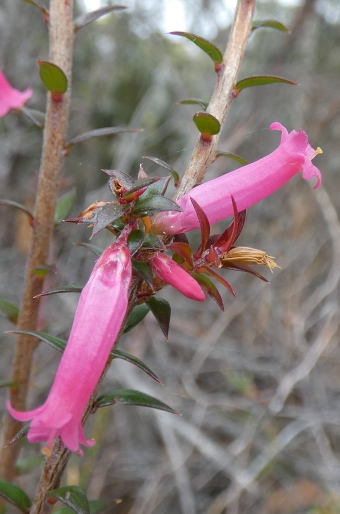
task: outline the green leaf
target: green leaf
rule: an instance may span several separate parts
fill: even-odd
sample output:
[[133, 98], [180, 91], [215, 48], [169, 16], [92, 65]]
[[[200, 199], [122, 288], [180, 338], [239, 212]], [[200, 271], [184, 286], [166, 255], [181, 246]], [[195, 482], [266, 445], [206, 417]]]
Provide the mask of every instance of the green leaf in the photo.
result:
[[178, 185], [179, 181], [179, 176], [177, 172], [168, 164], [162, 160], [152, 156], [143, 156], [144, 159], [147, 159], [166, 169], [168, 171], [169, 171], [173, 178], [175, 187]]
[[75, 189], [73, 189], [60, 196], [57, 200], [55, 213], [54, 218], [54, 223], [57, 224], [61, 223], [69, 214], [75, 202], [76, 198], [76, 194]]
[[283, 83], [291, 85], [298, 85], [298, 83], [289, 80], [278, 76], [272, 76], [265, 75], [259, 76], [248, 77], [239, 81], [235, 86], [234, 90], [237, 96], [243, 89], [256, 86], [266, 85], [274, 83]]
[[[89, 501], [90, 514], [97, 514], [105, 510], [106, 514], [108, 512], [106, 508], [109, 505], [114, 503], [110, 500], [92, 500], [94, 501]], [[53, 514], [72, 514], [73, 510], [66, 506], [61, 506], [63, 507], [58, 508], [55, 510], [53, 510]]]
[[108, 202], [107, 204], [100, 208], [95, 211], [93, 219], [89, 220], [94, 226], [92, 231], [91, 238], [98, 233], [108, 225], [121, 217], [127, 209], [126, 205], [122, 205], [116, 202]]
[[174, 414], [178, 414], [177, 412], [167, 405], [162, 402], [151, 396], [136, 390], [130, 389], [114, 389], [116, 390], [109, 391], [102, 395], [97, 398], [95, 402], [94, 408], [99, 408], [119, 403], [126, 405], [131, 405], [148, 407], [169, 412]]
[[280, 22], [276, 20], [272, 20], [268, 19], [269, 20], [261, 20], [253, 22], [252, 27], [252, 32], [259, 28], [271, 28], [284, 32], [288, 33], [290, 32], [288, 28], [283, 24]]
[[66, 92], [67, 88], [67, 79], [65, 74], [60, 67], [50, 62], [37, 60], [40, 67], [40, 77], [47, 90], [53, 93], [58, 93], [62, 94]]
[[6, 319], [15, 324], [16, 324], [18, 318], [19, 312], [19, 308], [15, 305], [0, 297], [0, 310], [3, 314]]
[[88, 140], [96, 137], [100, 137], [114, 135], [122, 133], [131, 132], [140, 132], [144, 129], [134, 129], [123, 127], [105, 127], [103, 128], [95, 129], [81, 134], [77, 136], [66, 142], [66, 147], [70, 147], [74, 145]]
[[63, 503], [69, 507], [78, 514], [90, 514], [89, 503], [86, 496], [84, 492], [80, 487], [76, 486], [66, 486], [61, 488], [49, 491], [46, 493], [46, 497], [55, 498]]
[[171, 308], [169, 303], [165, 299], [159, 298], [151, 297], [146, 303], [152, 312], [156, 319], [166, 339], [168, 339], [169, 326], [170, 322], [171, 314]]
[[189, 105], [194, 104], [199, 105], [205, 110], [207, 109], [208, 103], [200, 99], [194, 98], [190, 98], [192, 99], [188, 99], [178, 102], [178, 104], [183, 105]]
[[34, 298], [51, 295], [53, 294], [66, 293], [81, 293], [83, 287], [70, 285], [68, 286], [62, 286], [56, 289], [45, 291], [35, 296]]
[[119, 350], [113, 349], [110, 354], [113, 358], [119, 358], [133, 364], [150, 376], [152, 378], [157, 381], [157, 382], [162, 383], [155, 373], [149, 368], [146, 364], [136, 357], [130, 354], [123, 352]]
[[221, 66], [223, 60], [223, 56], [220, 50], [214, 44], [207, 40], [201, 37], [191, 33], [183, 32], [179, 32], [170, 32], [170, 34], [184, 37], [190, 40], [200, 48], [213, 60], [215, 67], [215, 71], [218, 72]]
[[5, 333], [12, 334], [24, 334], [33, 336], [48, 344], [59, 351], [63, 352], [66, 346], [67, 342], [63, 339], [56, 336], [53, 336], [47, 333], [38, 331], [15, 330], [11, 331], [9, 331]]
[[30, 219], [31, 223], [33, 220], [33, 213], [23, 205], [17, 202], [11, 200], [1, 199], [0, 200], [0, 205], [14, 207], [22, 211], [26, 214], [27, 214]]
[[46, 277], [47, 275], [51, 274], [55, 274], [57, 273], [57, 269], [55, 265], [46, 265], [48, 264], [44, 265], [38, 266], [33, 269], [33, 273], [36, 277], [41, 279]]
[[248, 163], [245, 159], [240, 156], [239, 155], [228, 152], [220, 152], [218, 151], [215, 156], [215, 160], [221, 157], [225, 157], [230, 158], [238, 162], [242, 165], [247, 165]]
[[22, 489], [15, 485], [9, 482], [0, 479], [0, 495], [4, 498], [9, 502], [17, 507], [22, 513], [28, 514], [31, 504], [30, 500], [26, 493]]
[[102, 8], [96, 10], [82, 15], [76, 18], [74, 22], [74, 28], [75, 32], [76, 32], [91, 22], [95, 21], [103, 16], [108, 14], [115, 10], [123, 10], [128, 7], [117, 5], [112, 5], [114, 6], [109, 6]]
[[143, 320], [148, 313], [150, 309], [149, 308], [146, 304], [136, 305], [128, 317], [125, 325], [124, 332], [125, 333], [129, 332], [131, 330]]
[[79, 246], [82, 247], [87, 248], [92, 251], [95, 255], [99, 257], [103, 252], [104, 250], [96, 245], [89, 243], [75, 243], [75, 246]]
[[141, 230], [137, 229], [139, 230], [134, 230], [129, 234], [128, 238], [127, 243], [131, 256], [133, 256], [139, 249], [142, 245], [144, 241], [145, 237], [145, 233]]
[[28, 433], [30, 428], [30, 423], [32, 422], [28, 421], [30, 422], [25, 423], [22, 427], [15, 435], [5, 446], [5, 448], [15, 443], [19, 440], [27, 436]]
[[153, 276], [150, 268], [146, 263], [132, 259], [132, 269], [144, 280], [149, 284], [152, 289], [153, 286]]
[[208, 113], [204, 112], [199, 112], [194, 115], [193, 120], [196, 126], [201, 134], [202, 139], [207, 141], [211, 141], [212, 137], [220, 132], [220, 123], [215, 117]]
[[144, 199], [159, 195], [164, 195], [171, 178], [170, 176], [166, 176], [168, 177], [163, 177], [161, 178], [156, 182], [150, 185], [143, 193], [140, 197], [140, 201], [144, 200]]
[[164, 251], [165, 247], [163, 243], [159, 237], [153, 234], [148, 233], [150, 234], [146, 234], [145, 239], [143, 243], [143, 248], [146, 248], [154, 250], [160, 250]]
[[215, 301], [222, 311], [224, 311], [224, 307], [222, 298], [218, 290], [211, 280], [203, 275], [195, 273], [191, 274], [197, 281], [213, 299]]
[[181, 212], [182, 210], [175, 202], [163, 196], [159, 195], [156, 195], [149, 198], [143, 199], [136, 202], [136, 206], [132, 213], [135, 216], [142, 217], [164, 211], [177, 211]]

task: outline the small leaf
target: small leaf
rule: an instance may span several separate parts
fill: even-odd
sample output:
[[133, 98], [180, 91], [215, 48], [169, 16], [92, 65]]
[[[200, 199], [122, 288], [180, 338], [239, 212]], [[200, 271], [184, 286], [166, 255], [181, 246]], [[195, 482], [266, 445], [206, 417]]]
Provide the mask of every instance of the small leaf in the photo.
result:
[[127, 243], [131, 256], [135, 254], [143, 244], [145, 237], [145, 233], [141, 230], [137, 229], [139, 230], [134, 230], [129, 234], [128, 238]]
[[[155, 373], [144, 363], [141, 360], [134, 356], [130, 354], [114, 349], [113, 349], [110, 354], [112, 358], [119, 358], [133, 364], [143, 371], [156, 381], [160, 383], [162, 383]], [[149, 311], [149, 309], [146, 310]]]
[[182, 209], [173, 201], [168, 198], [159, 195], [155, 195], [155, 196], [136, 202], [136, 206], [132, 213], [135, 216], [142, 217], [164, 211], [175, 211], [182, 212]]
[[190, 198], [192, 204], [194, 208], [199, 221], [201, 232], [201, 244], [197, 252], [196, 252], [195, 256], [200, 257], [206, 248], [210, 233], [210, 225], [207, 217], [205, 213], [196, 200]]
[[257, 29], [260, 28], [271, 28], [284, 32], [288, 33], [290, 32], [288, 28], [283, 24], [280, 22], [276, 20], [264, 20], [260, 21], [261, 20], [253, 22], [251, 31], [253, 32]]
[[63, 352], [66, 346], [67, 342], [63, 339], [56, 336], [53, 336], [47, 333], [38, 331], [15, 330], [11, 331], [9, 331], [5, 333], [12, 334], [24, 334], [33, 336], [48, 344], [59, 351]]
[[133, 309], [130, 315], [129, 315], [125, 324], [124, 333], [126, 333], [130, 331], [131, 330], [143, 320], [150, 310], [148, 306], [144, 303], [145, 304], [138, 305]]
[[189, 105], [194, 104], [199, 105], [205, 110], [207, 109], [208, 103], [200, 99], [194, 98], [190, 98], [192, 99], [187, 99], [176, 103], [183, 105]]
[[[118, 170], [102, 169], [103, 172], [110, 176], [110, 182], [116, 180], [124, 187], [129, 190], [133, 185], [135, 181], [131, 176], [124, 172]], [[112, 189], [110, 190], [114, 193]], [[110, 183], [110, 187], [111, 189], [111, 185]]]
[[220, 132], [220, 123], [215, 117], [208, 113], [204, 112], [199, 112], [194, 115], [193, 119], [196, 126], [201, 134], [202, 139], [206, 141], [211, 141], [212, 137]]
[[178, 174], [172, 167], [162, 160], [152, 156], [143, 156], [144, 159], [147, 159], [155, 163], [169, 171], [173, 178], [175, 187], [179, 184], [179, 176]]
[[69, 285], [67, 286], [62, 286], [56, 289], [45, 291], [39, 294], [34, 296], [34, 298], [56, 294], [63, 293], [81, 293], [82, 289], [82, 287], [78, 286]]
[[153, 276], [150, 268], [146, 263], [132, 259], [132, 267], [135, 272], [144, 280], [148, 283], [151, 288], [153, 287]]
[[126, 210], [126, 205], [122, 205], [115, 202], [109, 202], [101, 208], [95, 211], [94, 218], [95, 219], [94, 224], [93, 230], [91, 236], [91, 238], [98, 233], [107, 226], [122, 216]]
[[[108, 509], [107, 511], [106, 507], [111, 504], [114, 505], [114, 501], [108, 500], [94, 500], [89, 502], [90, 514], [97, 514], [101, 512], [102, 511], [107, 513], [105, 514], [108, 514]], [[73, 512], [74, 511], [65, 505], [61, 507], [54, 510], [53, 509], [53, 514], [72, 514]]]
[[127, 8], [126, 6], [114, 5], [110, 6], [104, 7], [88, 13], [86, 13], [78, 17], [74, 21], [74, 28], [75, 32], [79, 31], [82, 28], [88, 24], [115, 10], [123, 10]]
[[165, 247], [162, 241], [161, 241], [159, 237], [153, 234], [146, 234], [146, 236], [142, 246], [145, 248], [155, 250], [165, 250]]
[[213, 60], [215, 67], [215, 71], [217, 72], [220, 70], [221, 64], [223, 61], [223, 56], [220, 50], [214, 44], [207, 40], [201, 37], [191, 33], [183, 32], [170, 32], [170, 34], [184, 37], [190, 40], [200, 48]]
[[206, 291], [213, 300], [215, 301], [222, 311], [224, 311], [224, 306], [222, 298], [218, 290], [211, 280], [202, 274], [194, 273], [192, 275], [197, 281]]
[[94, 407], [97, 408], [103, 407], [119, 403], [126, 405], [131, 405], [148, 407], [169, 412], [174, 414], [178, 414], [177, 412], [167, 405], [153, 397], [142, 392], [132, 389], [116, 389], [108, 392], [100, 396], [96, 399]]
[[73, 189], [60, 196], [57, 200], [55, 213], [54, 218], [54, 223], [57, 224], [61, 223], [69, 214], [75, 202], [76, 198], [76, 194], [75, 189]]
[[169, 326], [170, 322], [171, 314], [171, 308], [169, 303], [165, 299], [159, 298], [151, 297], [146, 303], [150, 309], [157, 321], [166, 339], [168, 339]]
[[3, 314], [6, 319], [15, 324], [16, 324], [18, 318], [19, 312], [19, 308], [15, 305], [0, 297], [0, 310]]
[[248, 163], [245, 159], [240, 156], [237, 156], [239, 155], [228, 152], [217, 152], [214, 160], [216, 160], [221, 157], [227, 157], [232, 159], [238, 162], [242, 165], [247, 165]]
[[17, 507], [22, 513], [28, 514], [31, 506], [30, 500], [26, 493], [19, 487], [9, 482], [0, 479], [0, 495], [4, 498], [9, 502]]
[[89, 243], [75, 243], [75, 246], [79, 246], [82, 247], [87, 248], [92, 251], [95, 255], [99, 257], [103, 252], [104, 250], [96, 245]]
[[30, 428], [30, 421], [26, 423], [22, 426], [22, 427], [15, 435], [5, 446], [4, 448], [6, 448], [11, 445], [15, 443], [19, 440], [27, 436], [28, 432]]
[[198, 271], [207, 275], [213, 277], [228, 289], [233, 296], [237, 296], [234, 290], [230, 284], [221, 276], [210, 268], [205, 267], [201, 267]]
[[123, 127], [103, 127], [105, 128], [96, 129], [83, 133], [77, 136], [66, 142], [66, 147], [69, 147], [96, 137], [100, 137], [114, 135], [122, 133], [131, 132], [140, 132], [144, 129], [134, 129]]
[[30, 219], [31, 222], [33, 222], [33, 213], [23, 205], [17, 202], [11, 200], [1, 199], [0, 200], [0, 205], [14, 207], [22, 211], [26, 214], [27, 214]]
[[38, 266], [33, 269], [33, 273], [36, 277], [41, 279], [46, 277], [47, 275], [51, 274], [55, 274], [57, 273], [57, 269], [55, 265], [46, 265], [48, 264], [44, 265]]
[[193, 264], [192, 255], [192, 251], [190, 245], [187, 243], [175, 241], [170, 243], [167, 247], [169, 249], [176, 254], [180, 256], [192, 266]]
[[37, 60], [40, 67], [40, 77], [47, 90], [53, 93], [57, 93], [64, 94], [67, 89], [67, 79], [65, 74], [60, 67], [50, 62]]
[[28, 118], [36, 125], [40, 128], [42, 129], [44, 128], [45, 120], [45, 113], [44, 113], [40, 111], [23, 106], [22, 108], [21, 106], [21, 112]]
[[159, 195], [164, 195], [171, 178], [170, 176], [166, 176], [168, 177], [158, 178], [160, 179], [156, 182], [150, 185], [143, 193], [140, 197], [140, 201], [144, 200], [144, 199]]
[[90, 510], [88, 501], [86, 496], [84, 492], [80, 487], [76, 486], [66, 486], [61, 488], [49, 491], [45, 495], [46, 497], [55, 498], [63, 503], [69, 507], [78, 514], [90, 514]]
[[266, 85], [274, 83], [283, 83], [291, 85], [298, 85], [298, 83], [292, 81], [281, 77], [275, 76], [269, 76], [265, 75], [261, 76], [248, 77], [239, 81], [234, 88], [235, 98], [243, 89], [256, 86]]
[[137, 199], [136, 192], [139, 196], [144, 193], [147, 188], [156, 182], [157, 182], [161, 179], [158, 177], [146, 177], [148, 178], [143, 178], [135, 181], [132, 187], [124, 194], [123, 193], [123, 198], [129, 201]]

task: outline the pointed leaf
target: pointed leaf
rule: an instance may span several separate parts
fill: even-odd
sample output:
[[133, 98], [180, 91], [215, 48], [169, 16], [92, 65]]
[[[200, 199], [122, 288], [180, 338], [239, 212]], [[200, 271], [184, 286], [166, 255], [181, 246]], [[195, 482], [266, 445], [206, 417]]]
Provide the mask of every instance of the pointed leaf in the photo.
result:
[[153, 287], [153, 276], [150, 268], [146, 263], [132, 259], [132, 267], [135, 272], [144, 280], [148, 283], [151, 288]]
[[140, 201], [141, 201], [147, 198], [158, 195], [164, 195], [171, 178], [170, 176], [166, 176], [168, 177], [163, 177], [161, 178], [156, 182], [150, 185], [140, 197]]
[[60, 67], [50, 62], [37, 60], [40, 67], [40, 77], [47, 90], [53, 93], [58, 93], [62, 94], [66, 92], [67, 88], [67, 79], [65, 74]]
[[131, 330], [137, 325], [141, 322], [148, 313], [150, 309], [149, 308], [146, 304], [136, 305], [128, 317], [125, 325], [124, 332], [125, 333], [129, 332]]
[[207, 109], [208, 103], [208, 102], [202, 100], [197, 98], [193, 98], [189, 99], [183, 100], [179, 102], [176, 102], [181, 105], [195, 105], [195, 104], [200, 106], [205, 110]]
[[192, 255], [192, 251], [190, 245], [186, 243], [182, 242], [177, 242], [175, 241], [170, 243], [167, 247], [169, 249], [176, 254], [180, 256], [192, 266], [193, 264]]
[[73, 189], [60, 196], [57, 201], [55, 213], [54, 218], [54, 223], [57, 224], [61, 223], [69, 214], [75, 202], [76, 198], [76, 194], [75, 189]]
[[44, 113], [40, 111], [23, 106], [22, 108], [21, 106], [21, 112], [28, 118], [36, 125], [40, 128], [42, 129], [44, 128], [45, 120], [45, 113]]
[[157, 158], [158, 157], [147, 156], [143, 156], [144, 159], [147, 159], [154, 162], [155, 163], [169, 171], [172, 176], [174, 180], [174, 185], [177, 186], [179, 182], [179, 176], [178, 174], [172, 167], [162, 160]]
[[234, 290], [230, 284], [222, 277], [210, 268], [205, 267], [201, 267], [198, 271], [200, 273], [211, 276], [213, 277], [228, 289], [233, 296], [237, 296]]
[[216, 160], [221, 157], [227, 157], [232, 159], [238, 162], [242, 165], [247, 165], [248, 163], [245, 159], [240, 156], [237, 156], [239, 155], [228, 152], [217, 152], [214, 160]]
[[30, 428], [30, 420], [29, 422], [25, 423], [22, 427], [15, 435], [5, 446], [5, 448], [15, 443], [19, 440], [27, 436], [28, 433]]
[[142, 392], [132, 389], [114, 389], [116, 390], [109, 391], [102, 395], [97, 398], [95, 402], [94, 408], [98, 408], [107, 406], [119, 403], [126, 405], [131, 405], [148, 407], [172, 413], [177, 415], [177, 412], [167, 405], [153, 397]]
[[82, 287], [78, 286], [69, 285], [67, 286], [62, 286], [56, 289], [45, 291], [33, 297], [36, 298], [55, 294], [64, 293], [81, 293], [82, 289]]
[[122, 216], [126, 210], [126, 205], [122, 205], [115, 202], [109, 202], [101, 208], [95, 211], [94, 218], [95, 218], [93, 230], [91, 236], [91, 238], [98, 233], [108, 225]]
[[116, 5], [107, 6], [88, 13], [86, 13], [78, 17], [74, 21], [74, 28], [75, 32], [79, 31], [83, 27], [92, 22], [95, 21], [103, 16], [112, 12], [115, 10], [123, 10], [127, 8], [126, 6]]
[[[161, 179], [157, 177], [151, 178], [153, 177], [146, 177], [148, 178], [143, 178], [138, 180], [134, 182], [133, 186], [122, 196], [126, 201], [136, 200], [138, 196], [142, 195], [147, 188], [156, 182], [157, 182]], [[135, 194], [137, 193], [138, 195]]]
[[96, 137], [100, 137], [114, 135], [122, 133], [131, 132], [140, 132], [144, 129], [134, 129], [123, 127], [103, 127], [105, 128], [96, 129], [83, 133], [77, 136], [66, 142], [67, 147], [83, 142]]
[[19, 308], [15, 305], [0, 297], [0, 310], [3, 314], [6, 319], [15, 324], [16, 324], [18, 318], [19, 312]]
[[212, 137], [220, 132], [220, 123], [215, 117], [208, 113], [204, 112], [199, 112], [194, 115], [193, 119], [198, 129], [201, 134], [202, 139], [206, 141], [211, 141]]
[[292, 81], [281, 77], [275, 76], [270, 76], [265, 75], [259, 76], [248, 77], [237, 82], [234, 89], [236, 93], [236, 97], [243, 89], [256, 86], [266, 85], [274, 83], [283, 83], [291, 85], [298, 85], [298, 83]]
[[128, 238], [127, 243], [131, 256], [133, 256], [139, 249], [142, 245], [144, 241], [145, 237], [145, 233], [141, 230], [137, 229], [139, 230], [134, 230], [129, 234]]
[[221, 64], [223, 60], [223, 56], [221, 52], [214, 44], [207, 40], [201, 37], [191, 33], [183, 32], [170, 32], [170, 34], [175, 35], [183, 36], [191, 41], [204, 51], [213, 61], [215, 66], [215, 71], [217, 72], [220, 70]]
[[156, 250], [163, 250], [164, 252], [165, 247], [163, 243], [159, 237], [153, 234], [146, 234], [146, 236], [142, 246], [145, 248]]
[[211, 280], [202, 274], [194, 273], [192, 275], [197, 281], [206, 291], [211, 298], [215, 301], [222, 311], [224, 311], [224, 307], [222, 298], [218, 290], [215, 285], [211, 282]]
[[23, 205], [17, 202], [9, 200], [4, 199], [0, 199], [0, 205], [15, 207], [27, 214], [30, 219], [31, 223], [33, 220], [33, 213]]
[[4, 480], [0, 479], [0, 496], [4, 498], [9, 502], [14, 505], [22, 512], [28, 514], [31, 506], [30, 500], [26, 493], [19, 487], [11, 483]]
[[196, 253], [195, 256], [201, 256], [204, 251], [205, 251], [209, 237], [210, 233], [210, 225], [207, 217], [205, 213], [198, 203], [192, 198], [190, 198], [192, 204], [194, 208], [198, 218], [200, 224], [201, 234], [201, 244], [199, 249]]
[[236, 264], [235, 262], [231, 263], [227, 262], [229, 261], [224, 261], [222, 257], [221, 260], [223, 270], [224, 269], [228, 269], [236, 271], [241, 271], [246, 272], [258, 278], [267, 283], [268, 283], [268, 280], [261, 274], [256, 270], [247, 265]]
[[95, 255], [99, 257], [103, 252], [104, 250], [96, 245], [89, 243], [75, 243], [75, 246], [79, 246], [82, 247], [87, 248], [92, 251]]
[[182, 209], [173, 201], [168, 198], [161, 196], [156, 195], [150, 198], [136, 202], [136, 206], [132, 213], [135, 216], [142, 217], [164, 211], [175, 211], [182, 212]]
[[166, 339], [168, 339], [169, 326], [170, 322], [171, 314], [171, 308], [169, 303], [165, 299], [159, 298], [151, 297], [146, 303], [155, 317]]
[[51, 498], [55, 498], [63, 503], [69, 507], [78, 514], [90, 514], [89, 504], [86, 496], [84, 492], [80, 487], [76, 486], [67, 486], [52, 490], [47, 492], [45, 496]]
[[[124, 187], [129, 190], [133, 185], [135, 181], [131, 176], [124, 172], [118, 170], [102, 169], [103, 172], [110, 176], [110, 182], [116, 180]], [[114, 193], [114, 191], [110, 190]], [[110, 187], [111, 189], [111, 184]]]
[[15, 330], [11, 331], [6, 332], [10, 334], [24, 334], [33, 336], [48, 344], [59, 351], [63, 352], [66, 346], [67, 342], [63, 339], [56, 336], [53, 336], [47, 333], [38, 331]]
[[[104, 513], [108, 514], [109, 511], [105, 508], [111, 504], [113, 507], [115, 504], [115, 502], [110, 500], [94, 500], [89, 502], [90, 514], [97, 514], [101, 512], [106, 512]], [[68, 507], [64, 505], [59, 508], [53, 510], [53, 514], [72, 514], [73, 510]], [[113, 509], [112, 513], [113, 511], [114, 513], [114, 507]]]
[[115, 358], [119, 358], [133, 364], [143, 371], [156, 381], [160, 383], [162, 383], [155, 373], [149, 368], [146, 364], [136, 357], [130, 354], [114, 349], [113, 349], [110, 354], [111, 357]]
[[272, 20], [268, 19], [269, 20], [261, 20], [253, 22], [252, 27], [252, 32], [259, 28], [271, 28], [284, 32], [288, 33], [290, 32], [288, 28], [283, 24], [280, 22], [276, 20]]
[[228, 251], [240, 235], [243, 229], [245, 223], [246, 217], [246, 210], [238, 212], [237, 207], [235, 200], [233, 196], [231, 196], [232, 202], [233, 204], [234, 218], [230, 224], [227, 228], [219, 237], [215, 242], [214, 245], [222, 254]]

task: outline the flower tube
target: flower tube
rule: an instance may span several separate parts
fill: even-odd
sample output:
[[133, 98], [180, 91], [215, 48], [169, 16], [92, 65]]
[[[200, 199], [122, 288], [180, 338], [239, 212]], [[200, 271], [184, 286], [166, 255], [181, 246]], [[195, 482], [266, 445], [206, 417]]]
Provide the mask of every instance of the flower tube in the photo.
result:
[[33, 94], [33, 91], [30, 87], [23, 92], [21, 92], [10, 85], [2, 71], [0, 69], [0, 117], [4, 117], [12, 109], [20, 109]]
[[321, 149], [314, 150], [308, 143], [308, 137], [303, 130], [289, 132], [279, 122], [275, 122], [270, 125], [270, 130], [282, 130], [281, 142], [277, 149], [262, 159], [200, 185], [193, 189], [183, 196], [177, 202], [184, 212], [178, 212], [172, 211], [159, 213], [154, 220], [152, 231], [158, 234], [174, 234], [186, 232], [200, 227], [199, 222], [190, 198], [195, 199], [207, 216], [211, 225], [233, 215], [232, 195], [235, 199], [238, 211], [241, 212], [275, 192], [300, 171], [304, 179], [317, 178], [315, 189], [321, 184], [321, 174], [319, 169], [310, 162], [318, 153], [322, 153]]
[[205, 301], [205, 296], [203, 290], [195, 279], [180, 266], [166, 255], [156, 251], [149, 261], [151, 267], [157, 276], [164, 282], [171, 285], [188, 298], [198, 301]]
[[68, 342], [59, 365], [49, 396], [42, 406], [27, 412], [18, 412], [8, 402], [7, 406], [10, 413], [14, 418], [20, 421], [32, 420], [27, 437], [31, 443], [47, 441], [48, 448], [58, 435], [66, 447], [72, 451], [82, 455], [79, 445], [92, 446], [95, 440], [86, 440], [82, 424], [82, 418], [87, 404], [99, 380], [107, 362], [111, 350], [125, 317], [128, 301], [128, 292], [131, 279], [131, 261], [126, 239], [122, 238], [107, 248], [96, 262], [89, 279], [80, 296]]

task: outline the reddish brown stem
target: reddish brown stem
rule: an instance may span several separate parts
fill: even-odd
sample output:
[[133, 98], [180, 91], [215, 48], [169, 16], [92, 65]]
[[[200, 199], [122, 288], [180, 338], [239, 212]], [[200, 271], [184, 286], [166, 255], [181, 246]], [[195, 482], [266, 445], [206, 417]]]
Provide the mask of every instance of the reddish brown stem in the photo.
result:
[[[49, 38], [50, 48], [49, 61], [59, 66], [67, 76], [68, 82], [68, 90], [63, 96], [62, 101], [57, 103], [52, 100], [50, 92], [48, 95], [42, 154], [38, 186], [34, 214], [34, 224], [29, 253], [26, 266], [23, 293], [17, 328], [21, 330], [33, 330], [37, 327], [40, 299], [32, 298], [42, 291], [43, 281], [35, 275], [34, 271], [37, 267], [47, 263], [51, 239], [53, 231], [55, 206], [59, 188], [60, 174], [64, 159], [64, 147], [66, 139], [71, 85], [71, 73], [74, 35], [73, 26], [73, 0], [51, 0], [50, 5], [49, 30]], [[14, 357], [12, 381], [18, 386], [11, 391], [10, 398], [12, 405], [19, 410], [25, 410], [27, 394], [34, 351], [37, 345], [36, 339], [25, 335], [20, 335], [17, 340]], [[5, 444], [11, 440], [20, 428], [21, 424], [6, 415], [0, 451], [0, 476], [7, 480], [11, 480], [14, 474], [15, 462], [20, 446], [14, 445], [4, 448]]]
[[[217, 82], [211, 99], [207, 109], [207, 111], [220, 121], [221, 127], [225, 119], [229, 108], [233, 99], [233, 90], [236, 83], [238, 74], [245, 50], [247, 40], [251, 30], [252, 20], [255, 7], [255, 0], [238, 0], [234, 21], [229, 38], [228, 43], [221, 68], [217, 73]], [[213, 136], [211, 141], [205, 141], [200, 137], [197, 143], [182, 180], [179, 188], [176, 194], [175, 199], [179, 198], [201, 182], [208, 168], [213, 161], [220, 134]]]

